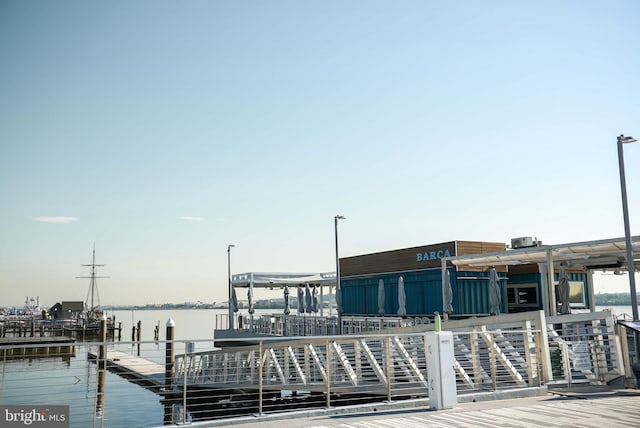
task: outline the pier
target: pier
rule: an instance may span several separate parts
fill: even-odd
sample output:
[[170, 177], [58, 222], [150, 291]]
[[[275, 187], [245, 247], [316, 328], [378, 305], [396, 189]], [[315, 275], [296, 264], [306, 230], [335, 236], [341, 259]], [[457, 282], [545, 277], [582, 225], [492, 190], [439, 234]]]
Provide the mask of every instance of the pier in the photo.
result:
[[0, 353], [4, 359], [8, 359], [25, 357], [59, 355], [64, 355], [73, 353], [76, 339], [68, 337], [10, 337], [8, 338], [0, 338]]

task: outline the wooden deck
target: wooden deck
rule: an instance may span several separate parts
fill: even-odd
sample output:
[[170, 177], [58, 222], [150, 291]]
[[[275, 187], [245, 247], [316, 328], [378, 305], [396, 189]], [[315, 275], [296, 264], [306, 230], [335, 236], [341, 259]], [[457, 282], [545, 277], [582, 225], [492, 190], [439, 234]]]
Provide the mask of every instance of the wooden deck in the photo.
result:
[[[401, 408], [399, 403], [374, 404], [354, 407], [349, 409], [325, 409], [313, 411], [240, 418], [233, 420], [233, 425], [238, 428], [278, 428], [285, 425], [289, 428], [418, 428], [426, 427], [441, 428], [492, 428], [496, 427], [545, 428], [579, 427], [586, 428], [619, 427], [637, 427], [640, 416], [640, 391], [622, 391], [607, 394], [580, 396], [576, 399], [547, 395], [534, 397], [459, 403], [454, 409], [436, 411], [430, 410], [426, 404], [422, 407], [408, 408]], [[229, 420], [210, 421], [207, 426], [227, 426]]]
[[75, 343], [77, 341], [74, 338], [62, 336], [52, 337], [48, 337], [8, 337], [0, 338], [0, 346], [14, 346], [16, 347], [22, 345], [51, 345], [55, 346], [60, 345], [67, 345]]
[[[107, 369], [116, 372], [125, 378], [137, 384], [155, 391], [159, 391], [164, 385], [165, 368], [162, 364], [143, 358], [120, 351], [107, 350]], [[98, 355], [90, 352], [88, 354], [89, 359], [96, 360]]]

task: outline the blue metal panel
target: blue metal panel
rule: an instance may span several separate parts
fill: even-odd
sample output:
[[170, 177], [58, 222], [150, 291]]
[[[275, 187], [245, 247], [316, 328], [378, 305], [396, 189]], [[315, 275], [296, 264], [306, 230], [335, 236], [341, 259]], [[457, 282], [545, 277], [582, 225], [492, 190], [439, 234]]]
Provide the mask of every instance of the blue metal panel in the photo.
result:
[[[390, 316], [398, 313], [398, 290], [397, 286], [399, 277], [403, 276], [406, 298], [406, 307], [407, 315], [414, 316], [433, 315], [435, 311], [442, 313], [442, 292], [441, 269], [428, 269], [419, 271], [375, 275], [364, 277], [342, 279], [341, 284], [343, 292], [343, 306], [344, 314], [351, 315], [378, 315], [378, 283], [381, 278], [384, 282], [385, 292], [385, 314]], [[455, 278], [455, 274], [451, 268], [452, 287], [454, 291], [454, 310], [456, 313]]]
[[[454, 305], [454, 313], [459, 314], [476, 315], [489, 313], [489, 277], [488, 272], [458, 272], [454, 287], [453, 280], [452, 285], [454, 288], [454, 296], [457, 296], [457, 307]], [[501, 313], [508, 313], [508, 308], [506, 284], [506, 280], [501, 273], [499, 273], [501, 290]]]

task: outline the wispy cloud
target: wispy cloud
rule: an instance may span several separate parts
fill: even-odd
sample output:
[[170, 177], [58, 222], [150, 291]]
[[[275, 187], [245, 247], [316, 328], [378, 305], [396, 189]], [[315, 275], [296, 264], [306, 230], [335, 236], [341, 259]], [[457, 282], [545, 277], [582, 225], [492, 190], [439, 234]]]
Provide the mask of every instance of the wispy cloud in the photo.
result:
[[76, 222], [80, 220], [80, 219], [76, 217], [58, 216], [39, 216], [37, 217], [29, 217], [34, 221], [39, 222], [59, 224], [66, 224]]
[[204, 220], [205, 219], [201, 217], [191, 216], [180, 216], [179, 219], [185, 221], [190, 221], [199, 222]]

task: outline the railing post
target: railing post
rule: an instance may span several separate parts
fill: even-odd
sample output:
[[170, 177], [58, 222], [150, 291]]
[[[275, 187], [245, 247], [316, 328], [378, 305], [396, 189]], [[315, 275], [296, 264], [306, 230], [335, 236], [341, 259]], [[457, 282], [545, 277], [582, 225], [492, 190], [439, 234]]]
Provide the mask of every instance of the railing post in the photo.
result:
[[536, 345], [536, 349], [538, 350], [540, 357], [539, 362], [542, 369], [541, 382], [546, 384], [553, 379], [552, 367], [551, 362], [549, 348], [546, 319], [543, 311], [536, 311], [535, 324], [540, 333]]
[[325, 370], [327, 379], [326, 384], [326, 407], [329, 408], [331, 407], [331, 401], [330, 397], [331, 389], [331, 352], [330, 341], [326, 340], [325, 346], [326, 362], [326, 366]]
[[390, 403], [392, 399], [392, 390], [391, 386], [392, 380], [391, 376], [392, 376], [391, 348], [391, 337], [387, 335], [385, 342], [385, 365], [387, 381], [387, 399]]
[[259, 365], [258, 363], [259, 369], [259, 407], [258, 411], [259, 415], [263, 415], [263, 343], [262, 339], [259, 343]]
[[527, 384], [532, 387], [534, 383], [534, 374], [532, 361], [531, 354], [531, 333], [532, 329], [530, 321], [525, 321], [523, 327], [523, 346], [525, 354], [525, 358], [527, 367]]
[[185, 342], [184, 346], [183, 363], [183, 402], [182, 423], [184, 424], [186, 423], [187, 409], [187, 370], [188, 368], [187, 361], [189, 357], [188, 352], [188, 342]]
[[[102, 417], [103, 413], [105, 388], [105, 381], [107, 357], [106, 343], [107, 333], [107, 320], [105, 315], [103, 315], [100, 322], [100, 339], [99, 352], [97, 364], [98, 371], [97, 376], [97, 390], [96, 403], [94, 417], [94, 427], [96, 415]], [[101, 420], [101, 427], [104, 423], [104, 417]]]
[[497, 376], [496, 363], [495, 346], [495, 342], [494, 337], [492, 333], [487, 333], [490, 340], [490, 364], [492, 384], [493, 390], [496, 391], [497, 389]]

